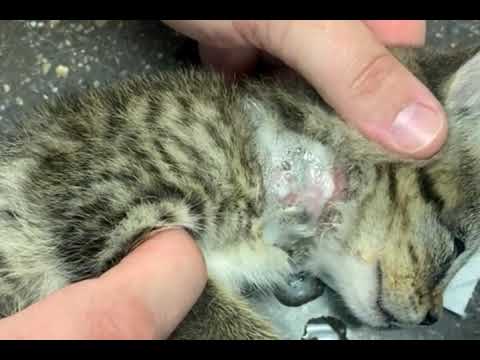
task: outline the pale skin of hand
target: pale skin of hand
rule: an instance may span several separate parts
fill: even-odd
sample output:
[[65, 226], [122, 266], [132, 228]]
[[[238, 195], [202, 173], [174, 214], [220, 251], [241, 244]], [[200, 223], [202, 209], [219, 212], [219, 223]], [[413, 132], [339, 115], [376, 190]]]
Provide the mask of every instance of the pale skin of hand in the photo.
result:
[[153, 234], [150, 238], [114, 267], [99, 278], [76, 283], [54, 293], [37, 303], [15, 314], [0, 321], [0, 339], [75, 339], [79, 340], [124, 339], [166, 339], [186, 315], [200, 295], [206, 283], [206, 268], [201, 252], [188, 234], [182, 230], [170, 230]]
[[421, 159], [429, 158], [439, 151], [447, 136], [446, 116], [441, 106], [428, 89], [394, 58], [385, 46], [424, 46], [426, 31], [426, 21], [328, 21], [324, 20], [276, 21], [262, 20], [226, 21], [177, 20], [164, 22], [178, 31], [198, 41], [200, 45], [200, 55], [204, 62], [228, 74], [249, 72], [262, 52], [266, 53], [280, 60], [303, 76], [341, 116], [347, 123], [356, 128], [365, 136], [388, 150], [406, 158]]
[[[421, 21], [165, 21], [166, 23], [201, 43], [200, 52], [204, 62], [226, 73], [246, 72], [253, 66], [261, 50], [280, 59], [304, 76], [350, 125], [357, 127], [368, 138], [401, 155], [416, 158], [426, 158], [437, 152], [445, 140], [447, 134], [445, 115], [440, 105], [427, 89], [393, 58], [383, 45], [423, 45], [425, 38], [425, 23]], [[201, 252], [187, 233], [181, 230], [171, 230], [154, 234], [116, 266], [99, 278], [80, 282], [66, 287], [10, 317], [0, 320], [0, 339], [166, 339], [178, 325], [199, 297], [206, 283], [207, 271]], [[414, 103], [421, 104], [424, 110], [402, 110]], [[395, 117], [401, 121], [393, 126]]]

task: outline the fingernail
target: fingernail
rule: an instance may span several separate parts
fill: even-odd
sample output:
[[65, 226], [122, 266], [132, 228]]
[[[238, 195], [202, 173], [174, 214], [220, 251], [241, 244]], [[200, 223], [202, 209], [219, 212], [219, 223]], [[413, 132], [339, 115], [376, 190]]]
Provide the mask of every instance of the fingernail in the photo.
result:
[[401, 152], [409, 154], [417, 153], [434, 142], [437, 136], [442, 129], [443, 125], [441, 115], [431, 109], [419, 104], [415, 103], [408, 106], [397, 114], [391, 128], [391, 134], [395, 143]]

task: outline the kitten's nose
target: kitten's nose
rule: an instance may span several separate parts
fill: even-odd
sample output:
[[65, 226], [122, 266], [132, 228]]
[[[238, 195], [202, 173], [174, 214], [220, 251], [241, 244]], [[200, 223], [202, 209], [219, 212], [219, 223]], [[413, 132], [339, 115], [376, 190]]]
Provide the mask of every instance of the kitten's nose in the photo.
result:
[[431, 311], [429, 311], [424, 319], [420, 324], [420, 325], [427, 326], [432, 325], [438, 321], [439, 320], [438, 316]]

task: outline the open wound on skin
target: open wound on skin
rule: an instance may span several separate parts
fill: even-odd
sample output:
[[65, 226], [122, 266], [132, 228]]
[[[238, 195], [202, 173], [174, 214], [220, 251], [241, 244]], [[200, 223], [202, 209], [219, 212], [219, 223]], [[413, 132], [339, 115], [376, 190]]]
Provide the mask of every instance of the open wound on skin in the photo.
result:
[[295, 166], [289, 160], [284, 160], [281, 164], [274, 167], [272, 177], [273, 183], [271, 184], [277, 200], [282, 207], [295, 207], [305, 209], [308, 215], [314, 220], [318, 220], [325, 207], [338, 200], [342, 199], [346, 183], [343, 172], [337, 168], [329, 168], [321, 164], [315, 159], [310, 157], [310, 154], [306, 153], [305, 156], [306, 160], [301, 162], [304, 164]]

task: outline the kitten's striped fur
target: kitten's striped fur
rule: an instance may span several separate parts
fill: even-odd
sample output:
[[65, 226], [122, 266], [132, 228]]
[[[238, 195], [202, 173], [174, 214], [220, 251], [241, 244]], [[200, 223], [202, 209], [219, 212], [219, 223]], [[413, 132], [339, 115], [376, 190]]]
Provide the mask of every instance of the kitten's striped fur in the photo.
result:
[[[160, 74], [156, 77], [131, 80], [111, 87], [61, 99], [36, 111], [20, 130], [15, 141], [0, 146], [0, 315], [8, 316], [67, 284], [99, 275], [121, 259], [153, 229], [181, 226], [186, 228], [198, 242], [206, 258], [210, 279], [204, 294], [172, 338], [275, 339], [275, 331], [261, 315], [253, 312], [239, 293], [246, 282], [270, 290], [290, 272], [291, 261], [329, 282], [342, 295], [354, 314], [369, 324], [382, 326], [392, 319], [397, 323], [418, 324], [429, 314], [441, 312], [441, 292], [452, 276], [478, 246], [480, 151], [477, 140], [480, 136], [478, 92], [462, 90], [480, 83], [479, 75], [469, 78], [476, 68], [476, 60], [456, 76], [456, 72], [476, 51], [458, 55], [418, 55], [416, 50], [394, 51], [399, 59], [432, 89], [445, 105], [450, 117], [451, 134], [445, 149], [432, 160], [413, 162], [399, 159], [368, 142], [358, 133], [344, 124], [304, 81], [280, 79], [245, 80], [236, 85], [227, 85], [219, 76], [204, 70], [184, 70]], [[336, 224], [321, 230], [314, 236], [279, 247], [264, 240], [266, 206], [262, 167], [257, 158], [254, 127], [251, 118], [260, 114], [263, 121], [321, 143], [334, 154], [336, 164], [342, 168], [347, 178], [347, 198], [332, 209]], [[250, 101], [258, 107], [259, 113], [253, 114], [244, 105]], [[467, 250], [457, 259], [458, 244], [463, 244]]]

